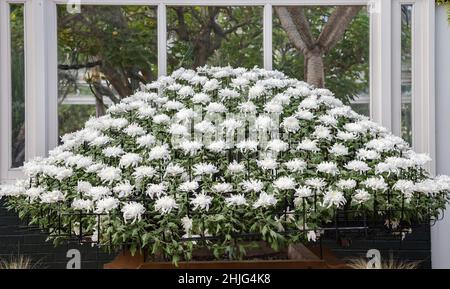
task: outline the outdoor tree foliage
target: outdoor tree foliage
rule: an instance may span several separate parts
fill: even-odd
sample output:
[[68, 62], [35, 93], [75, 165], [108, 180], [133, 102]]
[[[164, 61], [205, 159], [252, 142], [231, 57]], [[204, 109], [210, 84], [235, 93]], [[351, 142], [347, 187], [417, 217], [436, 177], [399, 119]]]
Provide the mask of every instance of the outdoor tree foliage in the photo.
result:
[[[156, 76], [156, 19], [152, 8], [136, 6], [87, 6], [82, 6], [82, 13], [73, 15], [66, 12], [63, 7], [59, 7], [59, 37], [61, 97], [74, 89], [76, 79], [69, 72], [79, 71], [74, 69], [88, 69], [90, 73], [84, 76], [96, 96], [104, 95], [112, 98], [114, 102], [125, 96], [138, 87], [138, 82], [147, 83]], [[168, 7], [168, 64], [169, 72], [182, 66], [192, 68], [206, 64], [215, 65], [227, 65], [251, 67], [255, 65], [262, 66], [262, 7]], [[367, 86], [369, 25], [368, 16], [362, 13], [358, 14], [362, 6], [355, 8], [316, 7], [305, 9], [297, 8], [310, 28], [310, 35], [316, 35], [319, 26], [323, 26], [325, 30], [321, 39], [328, 46], [322, 51], [327, 53], [323, 62], [316, 67], [313, 59], [309, 65], [309, 72], [327, 77], [319, 82], [326, 83], [328, 88], [333, 89], [341, 99], [347, 100], [359, 93]], [[274, 52], [282, 58], [275, 58], [276, 66], [288, 70], [288, 75], [311, 81], [315, 84], [321, 84], [307, 78], [303, 55], [287, 50]], [[352, 11], [344, 21], [333, 21], [342, 15], [340, 10], [346, 8]], [[290, 45], [296, 47], [296, 38], [288, 37], [291, 44], [283, 43], [285, 47]], [[282, 33], [275, 31], [275, 41], [281, 42]], [[278, 17], [285, 23], [290, 16], [286, 13]], [[342, 27], [337, 31], [327, 28], [332, 25]], [[354, 17], [354, 24], [347, 29]], [[326, 25], [332, 19], [333, 23]], [[299, 75], [290, 75], [294, 72]], [[285, 8], [279, 7], [277, 11]]]

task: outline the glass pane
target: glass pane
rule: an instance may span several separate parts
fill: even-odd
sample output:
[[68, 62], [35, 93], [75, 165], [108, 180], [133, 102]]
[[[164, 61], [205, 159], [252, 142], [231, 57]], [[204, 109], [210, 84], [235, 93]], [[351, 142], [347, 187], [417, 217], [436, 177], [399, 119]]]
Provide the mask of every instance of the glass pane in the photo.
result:
[[223, 66], [230, 65], [236, 67], [244, 67], [251, 68], [255, 66], [263, 67], [263, 7], [247, 7], [243, 6], [231, 7], [191, 6], [187, 7], [168, 7], [167, 21], [168, 25], [168, 69], [169, 73], [181, 67], [188, 68], [195, 68], [206, 64], [214, 66]]
[[143, 84], [154, 81], [157, 77], [157, 30], [156, 7], [149, 6], [81, 5], [81, 13], [71, 14], [66, 9], [66, 5], [58, 5], [58, 70], [59, 80], [58, 84], [59, 118], [59, 135], [74, 131], [81, 128], [86, 120], [92, 115], [103, 115], [108, 105], [130, 95]]
[[324, 86], [334, 92], [337, 97], [352, 106], [356, 111], [365, 115], [369, 115], [369, 71], [370, 43], [370, 17], [366, 6], [298, 6], [282, 7], [274, 7], [273, 28], [273, 58], [274, 68], [283, 72], [291, 77], [306, 81], [317, 86]]
[[401, 134], [403, 139], [411, 144], [412, 144], [412, 24], [412, 5], [402, 5], [401, 14], [402, 12], [401, 31]]
[[11, 137], [11, 165], [13, 168], [22, 166], [25, 158], [25, 85], [24, 80], [25, 76], [24, 51], [24, 4], [10, 4], [10, 26], [11, 48], [11, 81], [12, 103], [11, 112], [12, 120]]

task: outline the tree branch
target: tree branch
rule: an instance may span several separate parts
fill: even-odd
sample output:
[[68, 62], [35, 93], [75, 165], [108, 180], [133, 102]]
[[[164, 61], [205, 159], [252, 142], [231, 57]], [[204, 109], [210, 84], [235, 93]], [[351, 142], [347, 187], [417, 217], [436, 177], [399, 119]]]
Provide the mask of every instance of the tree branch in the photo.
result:
[[330, 51], [341, 39], [349, 25], [361, 9], [362, 6], [339, 6], [335, 8], [328, 21], [325, 25], [318, 39], [317, 43], [321, 48], [324, 53]]
[[97, 66], [101, 66], [103, 61], [99, 60], [98, 61], [85, 63], [86, 64], [74, 64], [68, 65], [62, 64], [58, 64], [58, 69], [63, 70], [76, 70], [84, 68], [91, 68]]
[[280, 21], [281, 25], [286, 32], [291, 43], [299, 50], [304, 53], [306, 53], [314, 47], [314, 39], [311, 33], [310, 26], [301, 7], [274, 7]]

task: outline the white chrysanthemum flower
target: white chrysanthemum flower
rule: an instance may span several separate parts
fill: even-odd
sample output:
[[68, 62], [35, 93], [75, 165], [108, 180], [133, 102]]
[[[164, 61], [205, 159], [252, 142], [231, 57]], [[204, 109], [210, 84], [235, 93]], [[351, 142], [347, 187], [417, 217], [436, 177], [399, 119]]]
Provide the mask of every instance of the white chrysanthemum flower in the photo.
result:
[[352, 132], [338, 131], [336, 135], [336, 138], [343, 141], [350, 141], [355, 139], [358, 137]]
[[104, 135], [100, 135], [89, 142], [89, 145], [92, 146], [96, 147], [103, 146], [111, 142], [111, 138], [109, 137]]
[[243, 194], [232, 194], [234, 195], [230, 195], [230, 197], [225, 198], [225, 202], [227, 206], [245, 206], [247, 205], [247, 201], [244, 196]]
[[286, 151], [289, 148], [288, 143], [285, 142], [279, 139], [274, 139], [270, 141], [269, 141], [266, 147], [266, 149], [270, 150], [277, 153]]
[[94, 213], [98, 214], [102, 214], [111, 212], [111, 211], [116, 209], [119, 205], [119, 200], [113, 197], [104, 197], [106, 198], [99, 199], [96, 203], [96, 208], [94, 212]]
[[191, 232], [193, 225], [193, 220], [187, 216], [186, 216], [182, 218], [181, 217], [181, 222], [184, 230], [186, 234], [187, 235], [189, 236]]
[[323, 188], [327, 185], [326, 181], [322, 178], [310, 178], [305, 180], [305, 184], [317, 190], [321, 190]]
[[159, 114], [154, 116], [153, 117], [153, 122], [156, 124], [166, 124], [170, 122], [170, 117], [168, 115], [164, 114]]
[[131, 124], [123, 130], [124, 132], [125, 133], [130, 136], [133, 137], [144, 135], [146, 133], [145, 129], [138, 125], [138, 124], [133, 123]]
[[184, 153], [184, 154], [192, 156], [194, 156], [202, 149], [203, 145], [203, 144], [197, 141], [191, 141], [185, 140], [187, 141], [183, 141], [180, 145], [180, 147]]
[[320, 172], [328, 174], [333, 175], [333, 176], [339, 173], [339, 171], [336, 163], [332, 162], [325, 161], [320, 163], [317, 166], [317, 171]]
[[150, 184], [147, 186], [146, 193], [151, 199], [155, 198], [155, 196], [158, 198], [166, 194], [167, 189], [167, 185], [164, 183], [161, 183], [157, 184]]
[[210, 176], [218, 172], [218, 170], [216, 166], [210, 163], [197, 163], [199, 164], [195, 164], [193, 168], [194, 175], [199, 176], [205, 175]]
[[[37, 198], [38, 200], [39, 196], [45, 192], [44, 188], [40, 187], [32, 187], [28, 189], [27, 189], [24, 194], [31, 202], [34, 202]], [[1, 199], [1, 194], [0, 197]]]
[[335, 118], [331, 115], [323, 115], [318, 118], [318, 122], [322, 123], [323, 125], [332, 126], [336, 126], [338, 122], [336, 118]]
[[246, 180], [241, 183], [242, 189], [243, 187], [244, 192], [260, 192], [264, 188], [264, 184], [262, 181], [253, 179], [249, 179], [251, 180]]
[[247, 101], [247, 102], [240, 103], [238, 107], [241, 113], [247, 114], [250, 113], [255, 113], [257, 110], [257, 108], [255, 104], [251, 101]]
[[419, 166], [424, 166], [424, 165], [432, 160], [429, 155], [421, 153], [415, 153], [414, 151], [410, 151], [405, 155], [412, 161], [414, 165]]
[[227, 134], [233, 133], [236, 129], [240, 128], [243, 126], [243, 122], [234, 118], [228, 118], [222, 122], [221, 126], [225, 129]]
[[314, 131], [312, 134], [313, 137], [317, 139], [326, 139], [328, 140], [332, 138], [332, 136], [331, 132], [329, 128], [321, 125], [317, 126], [316, 126]]
[[376, 151], [375, 150], [359, 149], [356, 154], [357, 158], [363, 160], [375, 160], [380, 158], [380, 154]]
[[308, 110], [299, 109], [295, 114], [295, 117], [302, 120], [311, 120], [315, 117], [313, 113]]
[[384, 191], [388, 189], [388, 186], [384, 180], [384, 178], [382, 177], [370, 177], [362, 182], [362, 183], [366, 188], [371, 189], [375, 191]]
[[308, 110], [312, 109], [316, 109], [320, 106], [319, 105], [316, 98], [310, 97], [308, 97], [301, 101], [301, 102], [299, 105], [299, 109], [304, 109]]
[[155, 114], [156, 110], [154, 107], [148, 106], [142, 106], [144, 107], [139, 107], [138, 110], [137, 114], [138, 118], [142, 119], [146, 119], [151, 117]]
[[191, 198], [190, 204], [193, 205], [193, 210], [197, 210], [200, 209], [208, 211], [214, 197], [208, 196], [204, 193], [194, 194], [194, 198]]
[[137, 221], [141, 221], [142, 217], [142, 215], [146, 212], [145, 207], [141, 204], [137, 202], [131, 202], [127, 203], [122, 207], [121, 212], [123, 213], [123, 217], [126, 224], [129, 220], [133, 220], [131, 222], [132, 224], [136, 222]]
[[185, 169], [181, 166], [178, 164], [174, 163], [170, 163], [166, 168], [165, 176], [173, 176], [171, 177], [182, 175], [185, 171]]
[[226, 106], [221, 103], [215, 102], [210, 102], [206, 108], [207, 113], [211, 114], [216, 113], [224, 113], [228, 111], [226, 107]]
[[185, 125], [177, 124], [172, 124], [169, 129], [169, 133], [175, 136], [185, 136], [189, 135], [188, 130], [188, 129]]
[[414, 188], [414, 190], [420, 193], [429, 194], [435, 193], [439, 193], [441, 190], [441, 188], [440, 183], [432, 179], [426, 179], [419, 182], [415, 183]]
[[257, 163], [258, 167], [259, 167], [264, 170], [272, 170], [276, 169], [278, 165], [277, 161], [272, 158], [264, 158], [266, 159], [258, 160], [257, 159]]
[[268, 194], [265, 192], [261, 192], [257, 200], [253, 205], [254, 208], [261, 208], [259, 207], [265, 208], [270, 207], [276, 205], [277, 201], [277, 200], [274, 195]]
[[218, 91], [218, 95], [221, 99], [221, 101], [225, 101], [228, 99], [235, 99], [240, 97], [240, 93], [237, 91], [232, 89], [224, 88], [225, 89], [221, 89]]
[[77, 189], [76, 189], [78, 193], [88, 193], [92, 187], [92, 186], [89, 182], [83, 181], [78, 181], [77, 185]]
[[361, 204], [366, 202], [370, 200], [371, 197], [369, 193], [365, 190], [361, 189], [359, 189], [355, 190], [356, 194], [353, 195], [353, 199], [357, 204]]
[[256, 152], [258, 148], [259, 142], [254, 140], [244, 140], [236, 144], [236, 148], [240, 150], [243, 153], [252, 152]]
[[260, 85], [256, 85], [249, 88], [249, 90], [248, 95], [249, 99], [255, 99], [260, 97], [264, 95], [266, 91], [266, 89], [264, 86]]
[[190, 120], [195, 118], [198, 114], [193, 110], [189, 108], [183, 108], [175, 114], [175, 119], [178, 121], [183, 122], [190, 121]]
[[92, 200], [84, 199], [74, 199], [72, 202], [71, 206], [74, 210], [89, 211], [93, 209], [93, 204]]
[[112, 183], [113, 181], [117, 181], [121, 179], [121, 175], [122, 173], [120, 169], [113, 167], [104, 167], [97, 172], [98, 177], [105, 183]]
[[93, 186], [87, 193], [87, 195], [91, 197], [93, 200], [97, 200], [101, 198], [106, 196], [111, 195], [111, 191], [108, 187], [100, 186]]
[[207, 94], [203, 93], [198, 93], [194, 95], [192, 99], [192, 102], [196, 104], [201, 104], [205, 105], [209, 103], [211, 100], [211, 99]]
[[249, 86], [247, 85], [251, 82], [247, 79], [242, 77], [240, 77], [230, 80], [232, 81], [231, 86], [236, 87], [244, 87]]
[[342, 190], [349, 190], [355, 188], [357, 184], [355, 180], [351, 179], [340, 179], [336, 184], [337, 187]]
[[335, 143], [332, 147], [328, 149], [329, 153], [335, 156], [345, 156], [349, 154], [348, 149], [345, 145], [339, 143]]
[[306, 169], [307, 165], [308, 164], [304, 161], [300, 159], [295, 158], [284, 163], [284, 166], [291, 172], [302, 172]]
[[273, 120], [270, 116], [266, 115], [261, 115], [257, 117], [254, 123], [254, 129], [258, 131], [271, 131], [274, 127], [275, 129], [275, 124]]
[[67, 178], [71, 177], [73, 174], [73, 169], [69, 168], [67, 168], [61, 167], [56, 174], [55, 177], [57, 180], [62, 181]]
[[149, 160], [166, 160], [170, 158], [170, 154], [167, 143], [163, 145], [161, 145], [153, 147], [150, 151], [148, 157]]
[[206, 82], [203, 86], [203, 91], [208, 92], [215, 90], [219, 88], [219, 84], [220, 84], [218, 80], [216, 79], [212, 79], [207, 81]]
[[407, 199], [410, 199], [411, 198], [413, 193], [416, 188], [415, 183], [409, 180], [399, 180], [393, 185], [393, 189], [397, 190], [403, 193]]
[[132, 175], [138, 182], [145, 178], [149, 178], [153, 177], [156, 173], [156, 169], [150, 166], [139, 166], [134, 169], [134, 171]]
[[139, 147], [148, 148], [155, 144], [156, 140], [154, 136], [149, 134], [141, 136], [136, 139], [136, 143], [137, 143]]
[[164, 196], [162, 197], [157, 199], [154, 206], [155, 210], [159, 212], [164, 215], [169, 213], [173, 210], [178, 208], [178, 206], [175, 199], [171, 196]]
[[245, 172], [245, 165], [241, 163], [239, 163], [235, 160], [229, 164], [228, 165], [227, 169], [229, 173], [234, 174], [242, 173]]
[[324, 193], [324, 194], [322, 206], [329, 208], [333, 206], [337, 207], [338, 208], [346, 204], [346, 200], [343, 193], [339, 191], [335, 190], [329, 190]]
[[204, 120], [194, 125], [194, 130], [197, 132], [204, 134], [213, 134], [216, 130], [215, 126], [213, 125], [211, 121]]
[[171, 111], [179, 111], [183, 109], [185, 107], [184, 104], [178, 101], [168, 100], [163, 106], [166, 110]]
[[314, 194], [310, 187], [306, 186], [299, 186], [296, 190], [294, 195], [295, 197], [304, 198], [309, 197], [314, 195]]
[[119, 198], [125, 198], [131, 195], [134, 189], [134, 186], [130, 184], [130, 183], [127, 179], [127, 181], [120, 183], [113, 188], [113, 192], [117, 194]]
[[126, 154], [125, 154], [120, 158], [119, 167], [123, 168], [127, 168], [131, 166], [134, 167], [135, 167], [142, 161], [142, 157], [138, 154], [134, 153], [128, 153]]
[[347, 123], [344, 125], [344, 129], [348, 132], [354, 133], [357, 134], [365, 133], [366, 132], [366, 128], [362, 125], [359, 123]]
[[185, 182], [180, 184], [178, 188], [180, 191], [185, 192], [192, 192], [196, 191], [199, 187], [199, 185], [197, 181], [187, 181]]
[[228, 193], [233, 191], [233, 185], [229, 183], [223, 182], [222, 183], [218, 183], [213, 185], [212, 188], [213, 191], [219, 193]]
[[345, 169], [346, 168], [349, 170], [355, 171], [361, 173], [367, 172], [371, 168], [365, 162], [357, 160], [352, 160], [345, 165]]
[[320, 150], [317, 146], [317, 141], [315, 140], [311, 140], [307, 138], [298, 143], [297, 150], [302, 150], [316, 152]]
[[283, 107], [282, 105], [278, 103], [273, 101], [268, 101], [264, 106], [264, 111], [268, 113], [275, 114], [281, 114], [283, 111]]
[[281, 124], [281, 125], [287, 133], [288, 132], [293, 133], [297, 132], [300, 128], [300, 124], [298, 119], [296, 117], [290, 116], [292, 117], [288, 117], [284, 118], [282, 123]]
[[284, 176], [285, 177], [281, 177], [274, 181], [273, 184], [274, 188], [278, 189], [279, 190], [290, 190], [294, 189], [296, 185], [296, 181], [292, 177]]
[[118, 157], [124, 154], [125, 153], [124, 151], [121, 147], [117, 146], [112, 146], [114, 147], [108, 147], [103, 149], [102, 152], [106, 157]]
[[225, 141], [222, 140], [218, 140], [211, 143], [207, 146], [207, 149], [215, 153], [221, 153], [225, 152], [225, 151], [228, 147]]
[[61, 191], [57, 190], [52, 190], [54, 191], [50, 191], [42, 193], [40, 196], [41, 203], [45, 203], [50, 204], [65, 200], [65, 196], [64, 195]]
[[194, 89], [190, 86], [184, 86], [180, 88], [177, 93], [182, 99], [189, 96], [193, 96], [195, 93]]

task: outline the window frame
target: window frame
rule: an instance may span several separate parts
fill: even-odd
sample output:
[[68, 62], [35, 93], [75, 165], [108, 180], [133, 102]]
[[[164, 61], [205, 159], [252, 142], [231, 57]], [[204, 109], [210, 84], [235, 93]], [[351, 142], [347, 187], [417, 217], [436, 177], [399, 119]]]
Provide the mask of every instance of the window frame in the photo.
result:
[[[401, 15], [396, 12], [401, 4], [414, 4], [413, 39], [413, 147], [416, 151], [429, 153], [434, 160], [435, 148], [434, 92], [435, 88], [434, 61], [434, 26], [435, 2], [427, 0], [270, 0], [83, 0], [72, 0], [71, 3], [79, 3], [83, 5], [142, 5], [157, 6], [157, 32], [158, 74], [162, 75], [167, 73], [167, 11], [166, 6], [263, 6], [263, 50], [264, 68], [272, 69], [272, 6], [343, 5], [371, 5], [372, 12], [370, 16], [370, 114], [372, 119], [399, 135], [400, 114], [399, 105], [401, 95], [397, 92], [400, 85], [397, 67], [399, 48], [399, 20]], [[68, 0], [0, 0], [0, 39], [6, 39], [4, 33], [8, 31], [9, 24], [5, 17], [5, 7], [10, 3], [25, 3], [25, 26], [26, 88], [26, 159], [45, 155], [58, 144], [58, 117], [57, 94], [58, 77], [57, 68], [57, 18], [56, 5], [67, 4]], [[10, 114], [8, 104], [10, 98], [8, 65], [3, 65], [0, 69], [0, 90], [1, 94], [0, 107], [0, 138], [10, 135]], [[4, 141], [0, 143], [0, 180], [10, 180], [21, 176], [20, 169], [10, 169], [9, 152], [11, 148], [9, 139], [7, 146]], [[3, 40], [0, 44], [0, 63], [9, 63], [9, 43]], [[429, 166], [429, 171], [435, 173], [435, 160]]]

